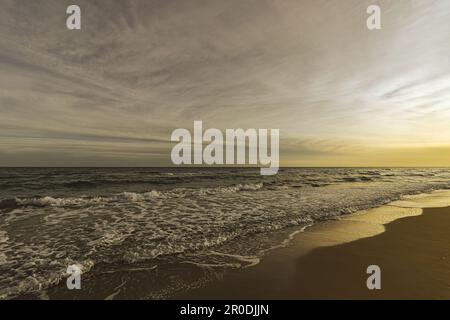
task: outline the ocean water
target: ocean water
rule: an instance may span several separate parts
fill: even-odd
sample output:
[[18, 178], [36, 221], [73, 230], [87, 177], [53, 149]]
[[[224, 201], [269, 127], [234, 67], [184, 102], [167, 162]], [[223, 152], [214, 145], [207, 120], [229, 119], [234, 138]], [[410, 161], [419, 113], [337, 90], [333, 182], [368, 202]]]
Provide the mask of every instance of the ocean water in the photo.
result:
[[[295, 168], [283, 169], [275, 176], [259, 176], [259, 169], [226, 168], [0, 168], [0, 298], [31, 297], [112, 298], [169, 298], [174, 294], [211, 280], [230, 269], [254, 266], [264, 254], [274, 248], [286, 245], [293, 234], [312, 224], [360, 210], [378, 206], [407, 195], [450, 188], [450, 170], [435, 168]], [[82, 282], [83, 290], [70, 292], [65, 288], [66, 268], [72, 264], [78, 264], [83, 269]]]

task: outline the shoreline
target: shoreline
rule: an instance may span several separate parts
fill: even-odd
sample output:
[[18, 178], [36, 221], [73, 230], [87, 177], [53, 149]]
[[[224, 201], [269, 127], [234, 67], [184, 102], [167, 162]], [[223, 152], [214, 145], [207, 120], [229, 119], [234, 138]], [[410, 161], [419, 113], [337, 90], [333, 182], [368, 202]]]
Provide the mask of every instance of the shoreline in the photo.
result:
[[[431, 193], [408, 196], [383, 206], [358, 212], [337, 220], [326, 221], [316, 224], [297, 234], [287, 247], [275, 249], [262, 258], [259, 264], [246, 269], [232, 270], [219, 279], [207, 284], [203, 287], [175, 295], [172, 299], [359, 299], [450, 299], [450, 227], [450, 190], [438, 190]], [[369, 275], [365, 272], [369, 265], [379, 265], [381, 270], [381, 290], [368, 290], [366, 284]]]
[[[92, 271], [86, 274], [84, 283], [89, 295], [83, 290], [68, 291], [64, 280], [38, 294], [23, 294], [17, 299], [148, 299], [149, 288], [164, 288], [164, 280], [173, 275], [182, 277], [189, 289], [175, 289], [175, 293], [151, 299], [220, 299], [234, 300], [239, 299], [345, 299], [436, 298], [450, 298], [449, 249], [442, 244], [450, 243], [450, 236], [445, 234], [450, 228], [450, 190], [436, 190], [430, 193], [412, 194], [384, 205], [304, 226], [291, 228], [285, 231], [287, 238], [280, 244], [269, 249], [256, 263], [240, 268], [224, 270], [216, 270], [205, 265], [167, 264], [169, 273], [163, 273], [156, 265], [151, 267], [126, 268], [109, 273]], [[425, 263], [408, 262], [414, 266], [421, 265], [422, 271], [429, 269], [431, 273], [436, 272], [442, 279], [431, 287], [447, 286], [431, 292], [429, 286], [422, 285], [420, 291], [428, 294], [415, 293], [411, 296], [403, 295], [405, 284], [397, 285], [397, 291], [386, 291], [393, 263], [399, 260], [415, 247], [419, 253], [427, 252], [426, 244], [430, 242], [439, 244], [434, 246], [441, 250], [440, 255], [447, 259], [444, 264], [425, 259]], [[396, 222], [402, 225], [410, 219], [427, 216], [431, 207], [439, 208], [440, 213], [434, 215], [425, 230], [432, 231], [436, 227], [445, 231], [436, 238], [429, 234], [419, 242], [413, 236], [410, 248], [394, 251], [388, 254], [382, 250], [383, 246], [388, 247], [397, 241], [404, 242], [404, 238], [423, 233], [420, 227], [428, 224], [421, 220], [411, 223], [415, 231], [391, 229]], [[380, 264], [382, 275], [382, 291], [369, 291], [366, 286], [366, 267], [373, 264]], [[382, 242], [379, 238], [388, 233], [392, 239]], [[374, 244], [360, 243], [371, 239], [376, 240]], [[409, 272], [408, 279], [414, 279], [414, 272]], [[103, 266], [97, 265], [95, 270], [100, 271]], [[368, 258], [376, 257], [376, 262]], [[399, 271], [398, 265], [393, 269]]]

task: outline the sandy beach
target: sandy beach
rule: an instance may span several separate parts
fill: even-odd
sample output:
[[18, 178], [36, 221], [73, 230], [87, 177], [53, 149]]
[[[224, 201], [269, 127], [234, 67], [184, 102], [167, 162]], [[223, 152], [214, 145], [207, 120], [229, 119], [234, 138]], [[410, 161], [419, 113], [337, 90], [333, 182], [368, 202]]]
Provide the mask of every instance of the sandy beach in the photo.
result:
[[[261, 263], [253, 267], [232, 272], [204, 287], [176, 296], [175, 299], [450, 299], [450, 191], [439, 191], [431, 194], [414, 196], [337, 220], [320, 223], [297, 235], [287, 247], [275, 250], [262, 259]], [[369, 290], [366, 285], [367, 276], [366, 270], [369, 265], [378, 265], [381, 270], [381, 290]]]

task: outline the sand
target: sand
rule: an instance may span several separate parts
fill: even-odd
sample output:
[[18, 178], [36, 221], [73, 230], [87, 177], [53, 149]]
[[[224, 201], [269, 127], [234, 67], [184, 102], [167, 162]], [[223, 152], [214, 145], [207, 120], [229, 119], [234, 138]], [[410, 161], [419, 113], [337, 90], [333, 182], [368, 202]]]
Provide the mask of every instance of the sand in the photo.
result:
[[[288, 247], [274, 250], [262, 259], [261, 263], [253, 267], [228, 273], [224, 277], [205, 286], [176, 296], [177, 299], [450, 299], [450, 209], [449, 204], [450, 192], [442, 191], [427, 195], [415, 196], [378, 208], [359, 213], [336, 221], [330, 221], [318, 224], [297, 235]], [[381, 270], [381, 290], [368, 290], [366, 283], [368, 276], [366, 270], [369, 265], [378, 265]]]

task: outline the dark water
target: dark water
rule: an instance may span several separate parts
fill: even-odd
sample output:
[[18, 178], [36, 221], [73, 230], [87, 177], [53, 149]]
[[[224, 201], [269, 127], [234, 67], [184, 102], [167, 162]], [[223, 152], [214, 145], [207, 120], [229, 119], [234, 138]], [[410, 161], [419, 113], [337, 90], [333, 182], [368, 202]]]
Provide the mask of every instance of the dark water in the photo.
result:
[[[392, 169], [304, 168], [282, 169], [277, 176], [259, 176], [259, 169], [131, 168], [0, 168], [0, 299], [33, 295], [39, 297], [63, 297], [68, 293], [64, 281], [68, 264], [76, 264], [83, 268], [83, 289], [70, 295], [81, 298], [166, 298], [180, 290], [199, 285], [209, 277], [217, 276], [217, 271], [254, 265], [270, 249], [286, 243], [286, 237], [296, 228], [359, 210], [377, 206], [406, 195], [449, 188], [449, 169]], [[197, 268], [183, 268], [188, 265]]]

